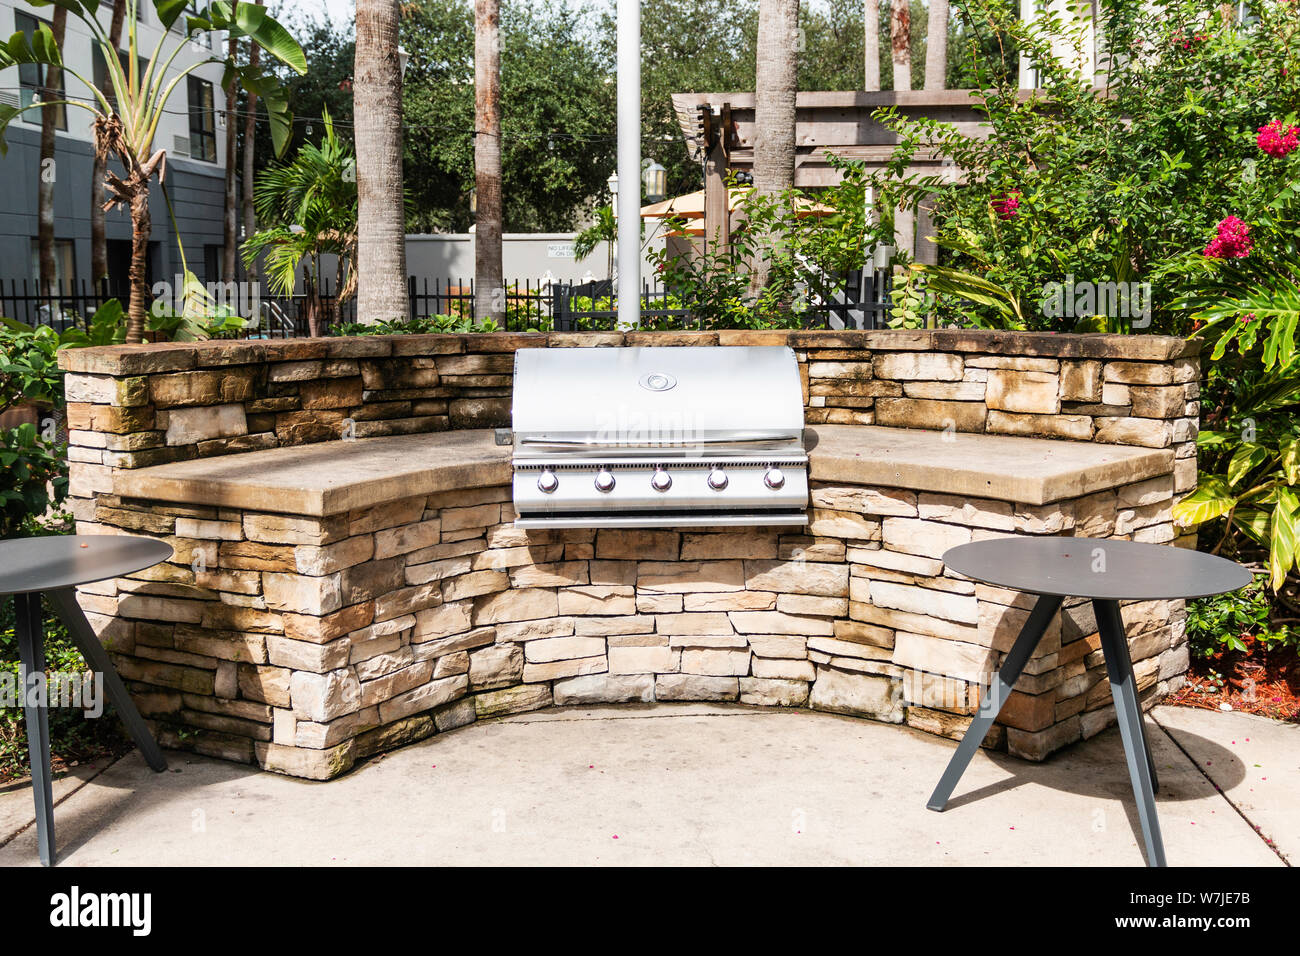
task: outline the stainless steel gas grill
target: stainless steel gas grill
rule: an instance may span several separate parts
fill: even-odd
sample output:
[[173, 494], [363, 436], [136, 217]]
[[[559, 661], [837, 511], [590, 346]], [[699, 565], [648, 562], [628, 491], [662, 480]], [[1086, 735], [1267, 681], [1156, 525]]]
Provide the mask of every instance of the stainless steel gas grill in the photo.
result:
[[518, 527], [642, 527], [807, 524], [807, 458], [802, 438], [804, 412], [796, 358], [788, 347], [523, 348], [516, 352], [513, 397], [513, 495]]

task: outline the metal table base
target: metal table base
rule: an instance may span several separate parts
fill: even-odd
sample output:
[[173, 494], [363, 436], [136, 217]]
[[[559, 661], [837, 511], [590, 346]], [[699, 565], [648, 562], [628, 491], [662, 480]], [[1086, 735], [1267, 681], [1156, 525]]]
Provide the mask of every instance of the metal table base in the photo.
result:
[[[1093, 604], [1131, 782], [1135, 797], [1149, 866], [1165, 867], [1166, 859], [1154, 799], [1158, 786], [1158, 780], [1146, 733], [1119, 605], [1116, 600], [1094, 599]], [[942, 812], [959, 781], [1063, 601], [1062, 596], [1042, 595], [1038, 600], [998, 673], [982, 699], [980, 707], [927, 803], [927, 809]]]

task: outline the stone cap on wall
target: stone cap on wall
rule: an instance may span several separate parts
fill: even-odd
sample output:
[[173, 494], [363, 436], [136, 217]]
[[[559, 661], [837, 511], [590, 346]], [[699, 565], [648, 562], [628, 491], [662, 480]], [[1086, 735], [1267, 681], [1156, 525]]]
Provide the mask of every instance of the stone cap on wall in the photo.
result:
[[996, 355], [1148, 361], [1166, 361], [1198, 354], [1202, 342], [1174, 336], [991, 331], [986, 330], [937, 329], [848, 331], [812, 330], [727, 330], [704, 332], [640, 332], [425, 334], [270, 340], [219, 340], [65, 349], [59, 352], [60, 367], [69, 372], [111, 375], [135, 375], [267, 362], [343, 358], [349, 359], [514, 351], [519, 348], [600, 346], [787, 345], [793, 348], [847, 349], [877, 351], [962, 351]]

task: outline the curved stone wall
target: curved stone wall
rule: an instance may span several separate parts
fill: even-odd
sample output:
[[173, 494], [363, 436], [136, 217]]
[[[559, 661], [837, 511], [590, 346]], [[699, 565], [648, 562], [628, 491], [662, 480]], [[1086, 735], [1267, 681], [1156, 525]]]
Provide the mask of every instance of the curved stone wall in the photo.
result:
[[[803, 534], [777, 529], [523, 531], [512, 527], [507, 463], [479, 459], [422, 488], [358, 483], [331, 496], [297, 494], [273, 461], [292, 462], [295, 446], [347, 436], [418, 434], [458, 425], [499, 424], [508, 405], [510, 350], [521, 345], [666, 343], [632, 336], [426, 336], [79, 350], [68, 354], [74, 510], [82, 531], [157, 535], [174, 545], [174, 560], [136, 575], [83, 589], [81, 601], [164, 743], [306, 777], [331, 778], [370, 753], [482, 719], [543, 706], [627, 701], [709, 700], [826, 709], [959, 736], [1029, 608], [1024, 597], [950, 575], [938, 558], [947, 547], [982, 537], [1012, 534], [1071, 534], [1172, 542], [1170, 507], [1195, 481], [1196, 362], [1178, 339], [924, 332], [920, 333], [706, 333], [739, 344], [795, 343], [807, 386], [807, 421], [1081, 438], [1156, 449], [1162, 470], [1029, 500], [1009, 474], [994, 498], [928, 483], [863, 482], [849, 454], [815, 464], [809, 528]], [[1050, 630], [987, 742], [1033, 760], [1101, 729], [1114, 718], [1089, 605], [1073, 601]], [[1187, 662], [1181, 602], [1145, 602], [1125, 607], [1139, 687], [1151, 699], [1179, 683]], [[325, 449], [340, 475], [378, 446], [338, 440]], [[216, 494], [219, 474], [255, 485], [242, 499]], [[222, 466], [186, 479], [207, 458]], [[699, 336], [668, 335], [667, 342], [698, 344]]]

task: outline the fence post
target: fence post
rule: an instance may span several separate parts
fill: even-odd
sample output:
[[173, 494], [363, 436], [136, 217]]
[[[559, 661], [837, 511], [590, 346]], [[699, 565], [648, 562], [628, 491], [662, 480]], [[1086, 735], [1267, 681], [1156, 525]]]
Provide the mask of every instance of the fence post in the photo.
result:
[[408, 318], [413, 321], [417, 318], [416, 313], [416, 277], [413, 275], [408, 275]]
[[571, 321], [569, 315], [569, 291], [571, 287], [561, 283], [557, 287], [554, 283], [552, 287], [553, 305], [553, 327], [558, 331], [571, 331]]

